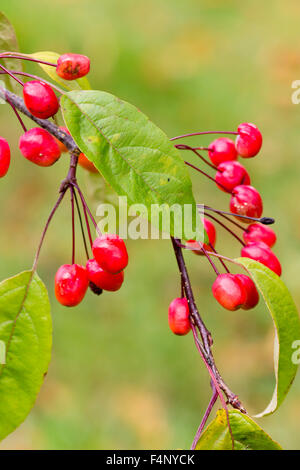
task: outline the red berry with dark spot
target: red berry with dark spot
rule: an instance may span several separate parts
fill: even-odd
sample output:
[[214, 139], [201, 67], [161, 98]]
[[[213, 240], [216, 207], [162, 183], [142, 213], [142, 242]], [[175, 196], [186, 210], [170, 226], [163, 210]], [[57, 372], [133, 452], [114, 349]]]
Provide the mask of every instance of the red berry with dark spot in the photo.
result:
[[24, 102], [27, 108], [34, 116], [42, 119], [46, 119], [56, 114], [59, 108], [59, 103], [57, 98], [52, 88], [47, 84], [41, 81], [34, 80], [26, 82], [23, 88], [23, 92]]
[[80, 78], [88, 74], [90, 67], [90, 60], [87, 56], [78, 54], [67, 53], [60, 56], [57, 63], [56, 72], [59, 76], [65, 80], [72, 80]]
[[213, 294], [216, 300], [225, 308], [232, 311], [236, 310], [243, 306], [246, 300], [246, 293], [243, 285], [239, 278], [235, 275], [228, 273], [219, 274], [213, 284], [212, 289]]
[[99, 288], [108, 291], [115, 291], [119, 290], [123, 283], [124, 279], [124, 270], [116, 274], [112, 274], [108, 272], [103, 270], [99, 265], [95, 259], [91, 259], [87, 261], [86, 267], [88, 275], [90, 281]]
[[1, 177], [5, 176], [8, 171], [10, 164], [10, 148], [8, 143], [5, 139], [0, 137], [0, 177]]
[[213, 141], [209, 146], [209, 150], [208, 154], [213, 164], [217, 166], [222, 163], [228, 161], [236, 160], [238, 157], [236, 149], [234, 142], [230, 139], [225, 137], [221, 137]]
[[276, 236], [275, 232], [269, 227], [262, 224], [256, 223], [252, 224], [250, 224], [244, 232], [243, 235], [244, 240], [247, 244], [251, 242], [263, 242], [269, 246], [271, 248], [276, 242], [277, 237]]
[[238, 128], [238, 135], [235, 142], [237, 153], [241, 156], [245, 158], [249, 158], [253, 157], [260, 151], [262, 144], [262, 137], [261, 133], [257, 127], [253, 124], [249, 123], [241, 123]]
[[231, 161], [227, 162], [223, 162], [218, 166], [218, 170], [215, 176], [215, 180], [219, 188], [224, 192], [226, 187], [228, 192], [232, 192], [235, 187], [241, 185], [250, 185], [251, 181], [248, 173], [244, 167], [240, 163], [236, 161]]
[[[202, 221], [203, 225], [208, 237], [208, 239], [212, 246], [215, 247], [216, 239], [216, 230], [214, 224], [209, 220], [203, 217]], [[209, 251], [213, 250], [209, 244], [202, 244], [202, 243], [195, 240], [189, 240], [186, 242], [186, 246], [190, 249], [192, 249], [194, 253], [198, 255], [202, 255], [205, 254], [201, 251], [201, 247], [203, 246], [205, 250]]]
[[102, 269], [112, 274], [115, 274], [121, 271], [127, 266], [128, 262], [128, 255], [126, 247], [124, 242], [121, 238], [116, 235], [104, 234], [96, 239], [93, 244], [92, 249], [94, 257], [97, 262]]
[[25, 158], [38, 165], [45, 167], [53, 165], [59, 158], [61, 154], [60, 149], [54, 137], [50, 133], [45, 130], [41, 128], [32, 128], [22, 135], [19, 141], [19, 147], [21, 152]]
[[81, 302], [84, 297], [88, 287], [89, 281], [87, 272], [85, 268], [77, 264], [65, 264], [60, 267], [57, 272], [55, 276], [55, 294], [57, 299], [62, 305], [71, 307], [77, 305]]
[[186, 298], [175, 298], [170, 304], [168, 312], [168, 316], [169, 326], [173, 333], [177, 335], [186, 335], [191, 330], [190, 319], [189, 304]]
[[[237, 215], [244, 215], [250, 217], [260, 218], [262, 214], [263, 210], [263, 205], [261, 197], [258, 191], [254, 187], [247, 185], [240, 185], [233, 188], [230, 204], [230, 208], [231, 212]], [[250, 223], [246, 219], [240, 218], [241, 221], [245, 223]]]
[[242, 274], [237, 274], [236, 277], [242, 284], [245, 290], [246, 296], [246, 298], [241, 308], [245, 310], [251, 309], [255, 307], [258, 303], [259, 301], [259, 295], [255, 285], [251, 278], [249, 276]]
[[281, 264], [276, 256], [269, 247], [269, 246], [262, 242], [252, 242], [243, 247], [241, 251], [241, 257], [247, 257], [251, 259], [255, 260], [265, 265], [279, 276], [281, 275], [282, 271]]

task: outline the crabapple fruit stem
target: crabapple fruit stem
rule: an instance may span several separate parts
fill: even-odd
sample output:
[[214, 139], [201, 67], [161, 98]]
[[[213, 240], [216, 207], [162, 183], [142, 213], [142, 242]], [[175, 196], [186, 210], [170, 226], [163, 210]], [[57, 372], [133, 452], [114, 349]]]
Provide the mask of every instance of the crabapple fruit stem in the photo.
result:
[[[219, 260], [222, 265], [228, 274], [230, 272], [228, 268], [224, 262], [222, 258], [219, 258]], [[217, 254], [217, 252], [214, 247], [211, 243], [210, 244], [209, 242], [210, 248], [213, 252]]]
[[51, 221], [62, 200], [63, 199], [66, 192], [67, 188], [65, 188], [64, 191], [60, 192], [59, 198], [57, 200], [48, 218], [41, 237], [38, 247], [35, 257], [32, 269], [33, 273], [36, 269], [40, 253], [44, 239]]
[[[26, 72], [20, 71], [13, 71], [14, 75], [19, 75], [34, 79], [35, 80], [40, 80], [44, 83], [48, 84], [50, 86], [61, 94], [65, 94], [64, 90], [59, 87], [48, 81], [43, 78], [42, 81], [41, 78], [39, 76], [31, 74]], [[7, 72], [1, 71], [0, 70], [0, 74], [7, 74]]]
[[201, 160], [213, 169], [216, 170], [218, 170], [218, 168], [214, 165], [211, 163], [198, 152], [198, 148], [191, 147], [187, 145], [182, 144], [178, 144], [174, 147], [180, 150], [189, 150], [196, 154]]
[[217, 276], [220, 274], [214, 263], [211, 259], [207, 251], [204, 246], [203, 244], [201, 248], [204, 254], [208, 260], [215, 272]]
[[205, 425], [214, 405], [216, 402], [218, 397], [218, 393], [215, 386], [213, 382], [211, 381], [212, 392], [212, 396], [210, 400], [209, 404], [206, 410], [200, 425], [197, 431], [191, 447], [191, 450], [195, 450], [198, 441], [200, 437]]
[[[274, 223], [275, 223], [275, 219], [266, 217], [259, 218], [251, 217], [243, 215], [238, 215], [239, 218], [242, 218], [255, 221], [255, 222], [259, 222], [266, 225], [270, 225]], [[214, 209], [208, 206], [204, 206], [204, 209], [207, 210], [215, 212], [221, 215], [222, 214], [228, 215], [236, 217], [236, 214], [230, 212]]]
[[12, 59], [11, 58], [24, 60], [28, 61], [35, 62], [46, 65], [56, 67], [57, 64], [54, 64], [50, 62], [44, 61], [37, 59], [35, 59], [31, 57], [27, 57], [20, 54], [12, 54], [8, 52], [6, 53], [4, 53], [0, 54], [0, 58], [4, 58], [3, 57]]
[[[89, 259], [89, 255], [88, 248], [87, 244], [86, 237], [83, 224], [82, 217], [79, 205], [78, 200], [75, 189], [74, 191], [74, 198], [78, 216], [83, 240], [85, 251], [87, 258], [88, 259]], [[93, 241], [90, 238], [91, 242]]]
[[74, 185], [77, 190], [82, 202], [83, 207], [88, 214], [99, 236], [101, 236], [101, 233], [98, 227], [97, 223], [94, 218], [86, 202], [82, 192], [79, 187], [77, 183], [74, 184]]
[[187, 137], [191, 137], [200, 135], [219, 134], [234, 135], [238, 135], [238, 132], [224, 131], [207, 131], [203, 132], [199, 132], [186, 134], [174, 137], [170, 139], [172, 141]]
[[27, 129], [25, 125], [16, 108], [13, 103], [12, 103], [8, 97], [7, 96], [7, 101], [10, 105], [14, 112], [17, 118], [20, 123], [22, 128], [23, 128], [24, 132], [27, 132]]
[[7, 69], [2, 65], [0, 63], [0, 68], [13, 79], [19, 83], [23, 88], [24, 84], [24, 83], [16, 77], [14, 73], [13, 73]]
[[72, 221], [72, 264], [76, 263], [75, 262], [75, 220], [74, 201], [74, 190], [73, 186], [70, 186], [71, 202]]
[[[194, 169], [202, 174], [208, 178], [215, 183], [215, 179], [199, 168], [190, 163], [186, 161], [184, 163], [188, 166]], [[227, 188], [220, 183], [217, 184], [222, 187], [225, 192], [230, 193], [231, 193]]]
[[232, 235], [234, 237], [244, 246], [245, 246], [245, 244], [241, 238], [239, 237], [231, 230], [224, 224], [215, 217], [210, 214], [206, 213], [205, 214], [206, 216], [210, 218], [216, 222]]

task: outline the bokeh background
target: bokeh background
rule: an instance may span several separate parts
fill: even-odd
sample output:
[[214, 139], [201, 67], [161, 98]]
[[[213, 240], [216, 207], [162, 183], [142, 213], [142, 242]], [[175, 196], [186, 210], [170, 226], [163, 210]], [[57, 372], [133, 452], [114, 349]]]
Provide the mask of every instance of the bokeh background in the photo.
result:
[[[244, 162], [252, 175], [252, 182], [263, 194], [266, 215], [275, 217], [278, 240], [275, 252], [282, 260], [283, 276], [299, 306], [300, 300], [299, 280], [300, 214], [299, 196], [300, 146], [300, 107], [291, 103], [292, 81], [300, 78], [299, 20], [300, 5], [297, 0], [262, 2], [258, 0], [88, 0], [54, 0], [50, 2], [2, 0], [1, 8], [15, 26], [22, 52], [52, 50], [61, 53], [71, 51], [89, 55], [93, 64], [90, 79], [93, 87], [111, 92], [137, 105], [171, 136], [190, 131], [221, 129], [235, 129], [240, 122], [249, 121], [258, 124], [264, 135], [263, 150], [257, 158]], [[59, 265], [71, 261], [70, 206], [66, 199], [51, 227], [40, 259], [39, 274], [48, 286], [51, 299], [54, 325], [54, 342], [52, 363], [36, 405], [22, 426], [0, 444], [1, 449], [107, 449], [188, 448], [210, 397], [208, 376], [195, 350], [191, 336], [180, 338], [170, 334], [167, 323], [167, 310], [170, 300], [178, 294], [178, 276], [174, 257], [169, 241], [143, 241], [129, 242], [130, 261], [124, 286], [118, 293], [97, 297], [89, 294], [81, 305], [73, 309], [63, 308], [54, 300], [53, 277]], [[214, 354], [224, 377], [253, 414], [262, 410], [271, 397], [274, 385], [273, 370], [273, 331], [271, 321], [262, 303], [253, 311], [228, 312], [218, 307], [210, 294], [214, 275], [204, 259], [189, 254], [188, 259], [199, 308], [215, 339]], [[20, 155], [17, 145], [21, 130], [12, 112], [3, 104], [0, 108], [0, 133], [11, 143], [13, 156], [11, 170], [0, 186], [0, 276], [5, 278], [30, 267], [44, 222], [55, 200], [58, 184], [65, 174], [68, 163], [67, 155], [49, 169], [34, 167]], [[300, 381], [298, 376], [287, 399], [275, 415], [259, 420], [259, 424], [286, 448], [300, 449]], [[197, 200], [226, 210], [228, 197], [199, 175], [192, 175]], [[239, 256], [239, 246], [219, 230], [217, 249], [229, 256]], [[83, 169], [79, 176], [84, 190], [88, 190], [89, 181]], [[205, 146], [210, 141], [204, 138], [196, 142]], [[94, 211], [98, 201], [90, 199]]]

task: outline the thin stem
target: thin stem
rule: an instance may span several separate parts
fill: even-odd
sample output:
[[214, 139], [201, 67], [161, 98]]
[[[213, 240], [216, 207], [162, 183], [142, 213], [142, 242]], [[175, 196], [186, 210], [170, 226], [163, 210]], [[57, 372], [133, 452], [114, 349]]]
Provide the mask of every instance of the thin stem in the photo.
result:
[[196, 154], [201, 160], [213, 169], [217, 171], [218, 169], [216, 166], [211, 163], [199, 153], [197, 148], [182, 144], [178, 144], [174, 147], [180, 150], [189, 150]]
[[205, 216], [208, 217], [213, 220], [221, 226], [235, 238], [244, 246], [245, 246], [245, 244], [241, 238], [239, 237], [231, 230], [224, 224], [215, 217], [210, 214], [206, 213], [205, 212]]
[[[227, 272], [230, 272], [226, 265], [225, 264], [222, 259], [224, 257], [220, 255], [219, 255], [211, 243], [209, 241], [209, 244], [211, 248], [213, 251], [213, 253], [207, 250], [206, 251], [207, 254], [210, 255], [214, 255], [218, 256], [219, 260]], [[199, 248], [193, 246], [193, 247], [188, 246], [178, 242], [178, 240], [176, 240], [176, 243], [178, 247], [192, 251], [199, 251], [203, 252], [203, 250], [201, 246], [199, 244]], [[226, 259], [225, 256], [224, 259]]]
[[[208, 178], [215, 183], [216, 183], [214, 178], [209, 175], [205, 172], [192, 164], [186, 161], [184, 161], [184, 163], [197, 171], [204, 175]], [[220, 183], [218, 183], [218, 186], [220, 186], [228, 193], [232, 194], [232, 192], [228, 190], [225, 186]]]
[[186, 267], [181, 247], [177, 244], [181, 241], [173, 238], [171, 239], [179, 270], [183, 280], [185, 295], [188, 301], [191, 317], [192, 320], [199, 331], [203, 342], [203, 346], [198, 337], [197, 347], [201, 355], [205, 360], [205, 364], [209, 371], [210, 376], [212, 372], [214, 383], [217, 381], [217, 386], [219, 383], [219, 387], [225, 394], [230, 405], [244, 413], [247, 412], [236, 395], [231, 391], [222, 378], [216, 366], [211, 349], [213, 342], [211, 334], [207, 329], [200, 315], [196, 305], [188, 273]]
[[220, 273], [216, 267], [216, 265], [214, 263], [211, 259], [207, 251], [204, 247], [204, 246], [203, 244], [201, 248], [204, 254], [208, 260], [215, 272], [217, 276], [220, 274]]
[[72, 219], [72, 264], [74, 264], [75, 260], [75, 220], [74, 201], [74, 189], [71, 185], [70, 187], [71, 201]]
[[195, 450], [197, 443], [200, 438], [202, 432], [209, 416], [215, 403], [216, 403], [218, 397], [218, 393], [215, 386], [213, 382], [211, 380], [212, 392], [212, 396], [210, 400], [209, 404], [198, 429], [194, 438], [191, 448], [191, 450]]
[[[35, 80], [37, 80], [41, 81], [46, 84], [47, 84], [51, 87], [56, 90], [61, 94], [63, 94], [66, 92], [60, 88], [56, 85], [48, 81], [43, 78], [41, 79], [39, 76], [31, 74], [26, 72], [18, 71], [13, 71], [14, 75], [19, 75], [27, 77], [32, 78]], [[0, 74], [6, 74], [7, 72], [2, 71]], [[22, 81], [23, 85], [25, 84]]]
[[81, 212], [80, 209], [76, 193], [75, 189], [74, 191], [74, 198], [77, 210], [79, 220], [80, 224], [83, 241], [87, 258], [88, 259], [89, 259], [89, 255], [87, 243], [84, 229]]
[[14, 105], [7, 96], [7, 101], [10, 105], [14, 112], [16, 116], [24, 131], [25, 132], [27, 132], [27, 129], [22, 119]]
[[74, 185], [76, 188], [78, 192], [82, 202], [82, 204], [84, 208], [88, 214], [91, 220], [94, 225], [99, 236], [101, 236], [101, 233], [95, 220], [86, 202], [82, 192], [76, 182]]
[[185, 264], [181, 248], [177, 245], [180, 240], [171, 238], [180, 274], [183, 280], [184, 290], [189, 303], [191, 313], [199, 330], [206, 349], [209, 350], [212, 343], [212, 338], [210, 333], [207, 329], [202, 320], [197, 309], [188, 273]]
[[67, 147], [69, 151], [77, 155], [77, 157], [80, 153], [80, 151], [72, 137], [64, 132], [57, 126], [52, 122], [46, 119], [46, 120], [41, 119], [37, 118], [30, 113], [24, 104], [23, 100], [19, 97], [13, 93], [0, 86], [0, 98], [7, 102], [9, 100], [13, 103], [16, 108], [33, 121], [39, 126], [46, 130], [53, 135], [59, 140]]
[[259, 218], [251, 217], [243, 215], [237, 214], [233, 214], [235, 213], [220, 210], [214, 209], [208, 206], [204, 206], [204, 209], [209, 210], [215, 212], [219, 214], [224, 214], [239, 218], [242, 218], [247, 220], [251, 220], [257, 222], [259, 222], [266, 225], [270, 225], [274, 223], [276, 221], [272, 218], [265, 217]]
[[[222, 213], [218, 213], [218, 215], [225, 219], [229, 222], [236, 226], [238, 228], [242, 230], [243, 231], [245, 231], [246, 228], [237, 223], [235, 220], [233, 220], [224, 214]], [[210, 215], [206, 212], [204, 212], [205, 217]], [[212, 217], [211, 215], [210, 217]]]
[[84, 198], [81, 197], [81, 193], [82, 194], [80, 190], [79, 191], [77, 186], [75, 186], [77, 190], [80, 197], [83, 209], [86, 225], [88, 233], [90, 244], [91, 248], [93, 243], [93, 242], [90, 228], [88, 216], [86, 204], [85, 206], [84, 201], [85, 203]]
[[170, 139], [172, 141], [183, 138], [196, 136], [201, 135], [217, 134], [238, 135], [238, 132], [222, 131], [206, 131], [204, 132], [199, 132], [186, 134], [174, 137]]
[[[227, 272], [228, 273], [230, 273], [230, 271], [224, 262], [222, 258], [219, 258], [219, 260], [222, 265]], [[214, 253], [218, 253], [217, 252], [212, 244], [209, 241], [209, 245], [211, 249]]]
[[43, 243], [46, 234], [49, 226], [52, 219], [62, 200], [63, 199], [67, 189], [67, 186], [60, 194], [58, 199], [50, 213], [43, 231], [42, 234], [36, 253], [33, 264], [32, 271], [35, 271], [36, 269], [40, 253]]
[[30, 61], [32, 62], [36, 62], [42, 64], [50, 66], [57, 67], [57, 64], [52, 63], [50, 62], [44, 61], [37, 59], [32, 58], [17, 54], [12, 54], [8, 52], [0, 54], [0, 59], [3, 58], [12, 58]]
[[222, 259], [233, 264], [242, 268], [248, 271], [246, 267], [245, 269], [245, 266], [231, 258], [227, 257], [216, 252], [212, 252], [208, 251], [206, 252], [211, 256], [218, 257], [216, 258]]
[[14, 73], [13, 73], [4, 67], [4, 66], [0, 64], [0, 68], [7, 74], [12, 78], [18, 82], [23, 88], [24, 84], [24, 83], [15, 76]]
[[234, 450], [234, 440], [230, 423], [228, 409], [222, 393], [220, 387], [211, 367], [210, 367], [205, 358], [201, 348], [201, 344], [198, 337], [197, 332], [195, 325], [191, 324], [194, 340], [197, 349], [210, 375], [212, 381], [216, 389], [218, 395], [221, 401], [223, 407], [225, 411], [227, 420], [228, 427], [231, 437], [232, 443], [232, 447]]

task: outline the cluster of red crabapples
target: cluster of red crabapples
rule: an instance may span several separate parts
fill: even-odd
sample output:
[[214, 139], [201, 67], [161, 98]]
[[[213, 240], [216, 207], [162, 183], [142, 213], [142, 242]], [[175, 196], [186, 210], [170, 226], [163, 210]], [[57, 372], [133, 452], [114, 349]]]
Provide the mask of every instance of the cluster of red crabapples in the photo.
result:
[[[205, 255], [213, 267], [217, 276], [212, 286], [212, 293], [216, 300], [226, 309], [233, 311], [241, 308], [245, 310], [255, 308], [260, 298], [254, 283], [250, 277], [244, 274], [231, 274], [225, 262], [226, 257], [219, 256], [215, 248], [216, 240], [216, 228], [212, 220], [220, 225], [235, 237], [242, 244], [241, 255], [260, 262], [280, 276], [281, 272], [281, 266], [278, 259], [271, 249], [276, 241], [276, 235], [272, 229], [267, 226], [275, 220], [262, 217], [263, 207], [262, 199], [259, 193], [251, 184], [250, 177], [245, 167], [237, 161], [238, 156], [247, 159], [255, 156], [260, 151], [262, 144], [262, 134], [254, 124], [243, 123], [238, 126], [237, 132], [228, 133], [237, 135], [235, 142], [227, 137], [216, 138], [208, 147], [193, 147], [186, 145], [175, 145], [178, 149], [191, 151], [210, 167], [215, 170], [214, 178], [189, 162], [184, 163], [213, 180], [219, 189], [231, 195], [229, 212], [219, 211], [205, 205], [205, 216], [202, 220], [207, 235], [208, 243], [201, 243], [194, 240], [187, 241], [185, 245], [179, 246], [193, 251], [196, 255]], [[173, 300], [169, 307], [169, 326], [176, 335], [185, 335], [191, 330], [189, 304], [186, 298], [182, 296]], [[217, 256], [226, 272], [220, 274], [210, 256]], [[242, 231], [243, 240], [224, 223], [229, 222]], [[201, 132], [177, 137], [171, 140], [203, 134], [210, 134], [210, 132]], [[210, 161], [205, 158], [201, 154], [204, 150], [208, 152]], [[247, 224], [246, 229], [241, 223]], [[234, 218], [238, 219], [238, 223]]]
[[124, 241], [116, 235], [105, 234], [95, 239], [92, 246], [92, 250], [94, 258], [88, 260], [85, 267], [75, 263], [62, 265], [58, 270], [55, 276], [55, 294], [57, 299], [62, 305], [71, 307], [79, 304], [84, 297], [89, 286], [93, 292], [99, 295], [103, 290], [110, 291], [117, 291], [122, 286], [124, 279], [124, 270], [128, 263], [128, 253]]
[[[60, 158], [61, 154], [67, 151], [66, 147], [46, 130], [38, 127], [27, 130], [22, 122], [24, 132], [19, 141], [19, 148], [23, 156], [28, 160], [39, 166], [46, 167], [53, 165]], [[23, 95], [24, 103], [29, 112], [34, 116], [41, 119], [46, 119], [54, 117], [59, 109], [59, 100], [52, 86], [44, 81], [38, 79], [30, 80], [24, 83], [20, 80], [10, 71], [0, 66], [1, 73], [7, 73], [17, 80], [19, 84], [23, 86]], [[57, 75], [65, 80], [74, 80], [83, 77], [89, 72], [90, 66], [90, 61], [88, 57], [82, 55], [69, 53], [60, 56], [56, 64], [47, 64], [55, 66]], [[10, 150], [6, 139], [0, 138], [0, 177], [5, 176], [10, 166]], [[79, 165], [92, 172], [97, 171], [92, 162], [89, 161], [85, 155], [81, 153], [78, 160]], [[61, 126], [61, 131], [70, 134], [66, 127]], [[15, 58], [27, 60], [26, 58], [16, 54]]]
[[[89, 214], [96, 226], [78, 185], [70, 186], [72, 203], [73, 249], [72, 264], [64, 264], [58, 270], [55, 277], [55, 294], [58, 301], [65, 306], [76, 306], [82, 301], [88, 288], [98, 295], [104, 291], [118, 291], [122, 285], [124, 280], [124, 270], [128, 263], [128, 255], [124, 241], [116, 235], [100, 235], [92, 241], [87, 215]], [[46, 130], [40, 127], [35, 127], [27, 131], [25, 126], [13, 104], [8, 100], [15, 112], [25, 132], [21, 137], [19, 143], [20, 150], [25, 158], [39, 166], [46, 167], [53, 165], [60, 157], [61, 153], [68, 152], [66, 146]], [[19, 80], [12, 71], [7, 70], [4, 66], [0, 65], [1, 73], [7, 73], [23, 87], [23, 94], [24, 104], [31, 114], [40, 119], [52, 118], [59, 111], [59, 101], [51, 85], [41, 80], [30, 80], [24, 83]], [[83, 77], [90, 71], [90, 61], [88, 57], [77, 54], [65, 54], [59, 57], [56, 65], [33, 59], [33, 61], [55, 66], [58, 76], [66, 80], [73, 80]], [[74, 218], [74, 198], [76, 203], [87, 255], [87, 262], [85, 267], [75, 263], [74, 258], [75, 249]], [[4, 176], [8, 171], [10, 163], [10, 149], [6, 140], [0, 137], [0, 177]], [[93, 258], [89, 258], [81, 216], [75, 189], [80, 196], [84, 210]], [[98, 171], [82, 152], [78, 158], [79, 165], [92, 172]], [[12, 58], [28, 60], [24, 56], [12, 54]], [[62, 133], [71, 135], [66, 127], [60, 126]]]

